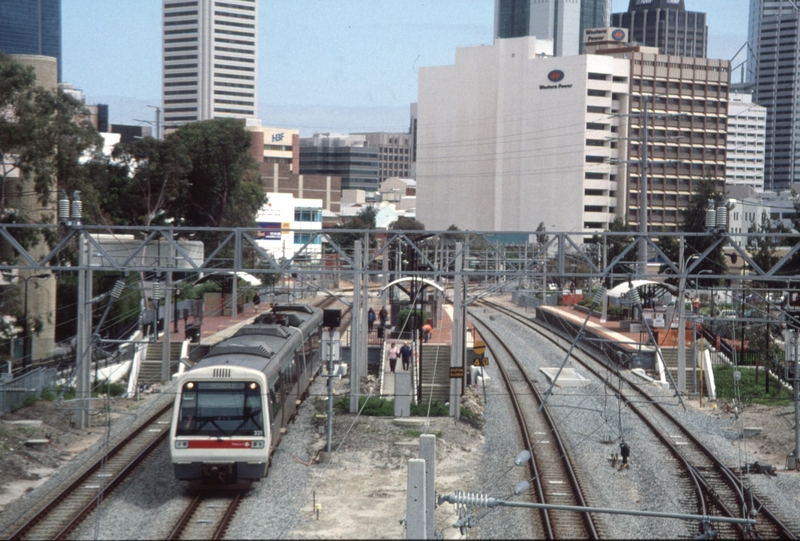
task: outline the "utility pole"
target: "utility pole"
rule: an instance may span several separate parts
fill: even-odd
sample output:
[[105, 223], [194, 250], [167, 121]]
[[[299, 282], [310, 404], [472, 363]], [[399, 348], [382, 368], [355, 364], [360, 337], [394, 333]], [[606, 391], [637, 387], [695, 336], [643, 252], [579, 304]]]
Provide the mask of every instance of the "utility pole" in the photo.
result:
[[[461, 355], [462, 350], [461, 348], [466, 321], [463, 318], [462, 301], [463, 290], [462, 279], [462, 268], [463, 262], [462, 243], [458, 242], [455, 248], [456, 252], [455, 267], [453, 286], [453, 323], [451, 344], [450, 367], [463, 367]], [[450, 410], [449, 414], [457, 420], [460, 416], [460, 401], [461, 381], [452, 377], [450, 380]]]
[[354, 273], [353, 286], [353, 302], [351, 312], [351, 334], [350, 338], [351, 348], [350, 373], [350, 413], [357, 413], [359, 409], [360, 387], [360, 364], [362, 360], [360, 332], [362, 285], [361, 287], [362, 269], [362, 241], [358, 239], [355, 243], [353, 259], [353, 269]]
[[155, 128], [155, 132], [154, 139], [161, 139], [161, 108], [156, 106], [147, 105], [147, 107], [155, 109], [155, 122], [154, 126]]
[[638, 251], [638, 273], [641, 279], [645, 279], [647, 274], [647, 263], [648, 259], [647, 254], [648, 245], [647, 241], [648, 227], [648, 124], [650, 96], [642, 96], [643, 105], [642, 120], [643, 133], [642, 136], [642, 150], [641, 154], [642, 168], [642, 173], [639, 180], [640, 184], [639, 205], [639, 229], [640, 235]]

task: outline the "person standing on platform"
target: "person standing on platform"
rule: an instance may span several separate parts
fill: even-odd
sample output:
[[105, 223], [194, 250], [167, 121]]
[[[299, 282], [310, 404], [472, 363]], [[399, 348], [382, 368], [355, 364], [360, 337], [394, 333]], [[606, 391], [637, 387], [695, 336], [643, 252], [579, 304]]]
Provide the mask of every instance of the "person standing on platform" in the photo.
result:
[[390, 348], [387, 353], [387, 360], [388, 358], [391, 373], [395, 373], [396, 366], [399, 353], [400, 353], [395, 343], [391, 343]]
[[400, 353], [402, 360], [402, 364], [403, 370], [409, 370], [411, 355], [412, 357], [412, 351], [410, 347], [407, 342], [404, 342], [402, 347], [400, 349]]
[[368, 331], [371, 333], [373, 329], [375, 320], [376, 320], [376, 315], [373, 309], [370, 307], [368, 311]]
[[387, 321], [388, 317], [388, 313], [385, 306], [380, 309], [378, 316], [380, 321], [380, 326], [385, 328], [386, 326]]

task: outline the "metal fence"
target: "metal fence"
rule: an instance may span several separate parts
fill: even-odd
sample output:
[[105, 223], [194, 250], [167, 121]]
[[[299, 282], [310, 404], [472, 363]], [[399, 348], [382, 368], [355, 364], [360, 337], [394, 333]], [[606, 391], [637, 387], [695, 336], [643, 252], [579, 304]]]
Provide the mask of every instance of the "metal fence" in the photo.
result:
[[55, 390], [57, 378], [57, 370], [54, 368], [40, 368], [29, 372], [12, 380], [0, 383], [0, 415], [13, 411], [22, 407], [29, 398], [37, 398], [41, 395], [42, 391], [48, 389]]

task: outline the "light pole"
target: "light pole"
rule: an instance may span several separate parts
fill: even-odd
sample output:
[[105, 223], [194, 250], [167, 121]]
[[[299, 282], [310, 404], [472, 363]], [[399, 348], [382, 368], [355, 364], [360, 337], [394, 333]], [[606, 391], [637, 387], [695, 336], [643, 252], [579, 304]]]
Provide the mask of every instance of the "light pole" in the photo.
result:
[[32, 279], [45, 279], [50, 277], [50, 274], [43, 273], [21, 278], [24, 282], [24, 296], [23, 311], [24, 329], [23, 352], [23, 372], [27, 369], [30, 359], [31, 354], [29, 325], [28, 320], [28, 282]]

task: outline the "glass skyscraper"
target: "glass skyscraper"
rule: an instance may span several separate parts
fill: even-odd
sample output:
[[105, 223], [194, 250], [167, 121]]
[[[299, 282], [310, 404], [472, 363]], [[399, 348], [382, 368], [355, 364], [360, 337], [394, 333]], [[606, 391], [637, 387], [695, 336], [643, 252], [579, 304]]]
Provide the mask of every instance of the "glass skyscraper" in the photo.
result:
[[800, 67], [797, 61], [800, 50], [800, 5], [792, 0], [751, 0], [748, 43], [750, 53], [748, 61], [748, 82], [754, 83], [753, 101], [768, 109], [765, 146], [764, 189], [779, 190], [790, 188], [800, 174], [800, 83]]
[[62, 81], [61, 34], [61, 0], [0, 0], [0, 49], [7, 54], [17, 54], [40, 55], [55, 57], [58, 62], [58, 81]]
[[604, 27], [608, 25], [612, 0], [540, 0], [495, 0], [495, 39], [512, 38], [532, 35], [540, 39], [552, 39], [554, 43], [554, 55], [559, 56], [566, 56], [578, 54], [583, 51], [583, 30], [587, 28]]
[[629, 40], [646, 46], [660, 47], [662, 54], [706, 58], [707, 52], [708, 30], [705, 13], [685, 11], [684, 0], [630, 0], [629, 9], [624, 13], [616, 13], [611, 16], [611, 26], [629, 29]]

